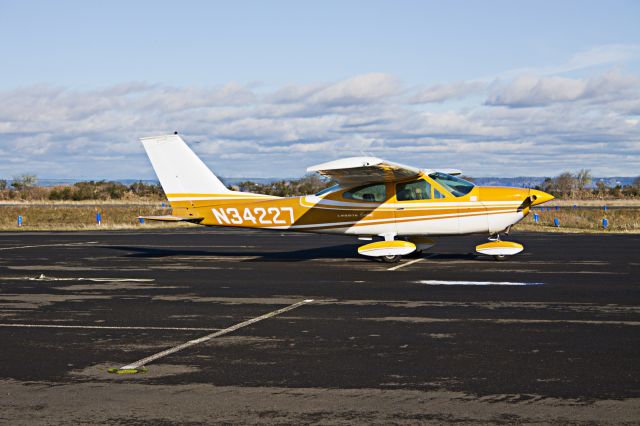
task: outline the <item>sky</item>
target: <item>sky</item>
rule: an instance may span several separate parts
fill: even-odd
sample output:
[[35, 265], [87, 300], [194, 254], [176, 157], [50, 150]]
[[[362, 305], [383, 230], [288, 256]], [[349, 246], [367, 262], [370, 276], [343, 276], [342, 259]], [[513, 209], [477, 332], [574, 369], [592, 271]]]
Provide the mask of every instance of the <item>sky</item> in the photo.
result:
[[0, 177], [7, 178], [27, 173], [43, 178], [98, 179], [152, 179], [156, 177], [137, 138], [177, 131], [215, 173], [224, 177], [301, 177], [308, 166], [342, 157], [371, 155], [424, 168], [457, 168], [472, 176], [553, 176], [563, 172], [589, 168], [595, 176], [640, 176], [640, 1], [547, 1], [529, 2], [497, 1], [228, 1], [111, 1], [107, 2], [0, 0]]

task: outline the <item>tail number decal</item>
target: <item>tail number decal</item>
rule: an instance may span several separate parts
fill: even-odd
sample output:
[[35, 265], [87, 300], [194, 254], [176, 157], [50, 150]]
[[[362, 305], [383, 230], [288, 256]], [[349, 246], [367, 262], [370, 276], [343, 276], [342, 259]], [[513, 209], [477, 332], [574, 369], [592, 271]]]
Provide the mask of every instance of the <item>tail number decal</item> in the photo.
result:
[[231, 207], [227, 208], [211, 208], [214, 217], [220, 225], [244, 225], [248, 226], [255, 225], [291, 225], [294, 221], [294, 217], [293, 208], [289, 207], [272, 207], [264, 208], [260, 207], [250, 208], [240, 208]]

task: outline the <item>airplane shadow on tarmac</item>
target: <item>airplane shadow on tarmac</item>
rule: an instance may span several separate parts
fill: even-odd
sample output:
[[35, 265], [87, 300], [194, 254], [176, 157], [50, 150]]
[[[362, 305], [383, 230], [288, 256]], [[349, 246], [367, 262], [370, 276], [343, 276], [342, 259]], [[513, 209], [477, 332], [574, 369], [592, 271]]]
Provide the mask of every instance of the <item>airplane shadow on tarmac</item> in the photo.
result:
[[[357, 254], [357, 245], [343, 244], [343, 245], [288, 251], [277, 251], [269, 252], [250, 249], [240, 251], [200, 250], [158, 248], [127, 246], [105, 246], [105, 248], [129, 252], [124, 257], [143, 258], [157, 258], [179, 256], [218, 257], [216, 258], [252, 257], [252, 259], [241, 260], [246, 262], [263, 261], [287, 261], [294, 262], [318, 259], [337, 259], [371, 261], [375, 260]], [[492, 260], [488, 257], [478, 256], [473, 253], [436, 253], [430, 252], [419, 255], [406, 257], [409, 259], [421, 257], [427, 257], [431, 260], [486, 260]]]
[[275, 251], [271, 252], [252, 249], [240, 250], [236, 251], [230, 250], [198, 250], [142, 247], [128, 246], [107, 246], [106, 248], [131, 252], [125, 255], [126, 257], [147, 258], [153, 258], [177, 256], [193, 256], [206, 257], [206, 256], [223, 258], [227, 257], [231, 258], [236, 257], [253, 257], [244, 261], [303, 261], [317, 259], [344, 258], [351, 259], [362, 259], [357, 252], [357, 246], [346, 244], [343, 245], [288, 251]]

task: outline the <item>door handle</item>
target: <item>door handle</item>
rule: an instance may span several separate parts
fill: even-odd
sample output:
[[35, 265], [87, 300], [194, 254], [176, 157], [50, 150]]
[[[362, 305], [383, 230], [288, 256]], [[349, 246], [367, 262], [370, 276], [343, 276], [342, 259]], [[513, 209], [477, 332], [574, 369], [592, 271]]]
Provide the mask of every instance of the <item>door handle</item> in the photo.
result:
[[395, 209], [397, 210], [403, 210], [406, 208], [400, 207], [398, 208]]

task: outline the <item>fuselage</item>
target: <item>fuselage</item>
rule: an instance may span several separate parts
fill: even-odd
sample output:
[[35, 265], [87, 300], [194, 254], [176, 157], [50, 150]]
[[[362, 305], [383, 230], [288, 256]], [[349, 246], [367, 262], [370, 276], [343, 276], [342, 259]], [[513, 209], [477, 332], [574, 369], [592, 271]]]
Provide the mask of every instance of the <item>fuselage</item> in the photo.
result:
[[224, 226], [370, 236], [392, 235], [399, 236], [435, 236], [480, 233], [496, 234], [525, 218], [531, 206], [551, 200], [552, 196], [540, 191], [521, 188], [493, 187], [480, 187], [458, 178], [442, 173], [422, 174], [418, 177], [402, 181], [371, 183], [364, 185], [333, 187], [314, 195], [285, 198], [256, 194], [237, 192], [221, 194], [196, 194], [176, 193], [166, 194], [176, 216], [203, 218], [198, 223], [208, 226]]

